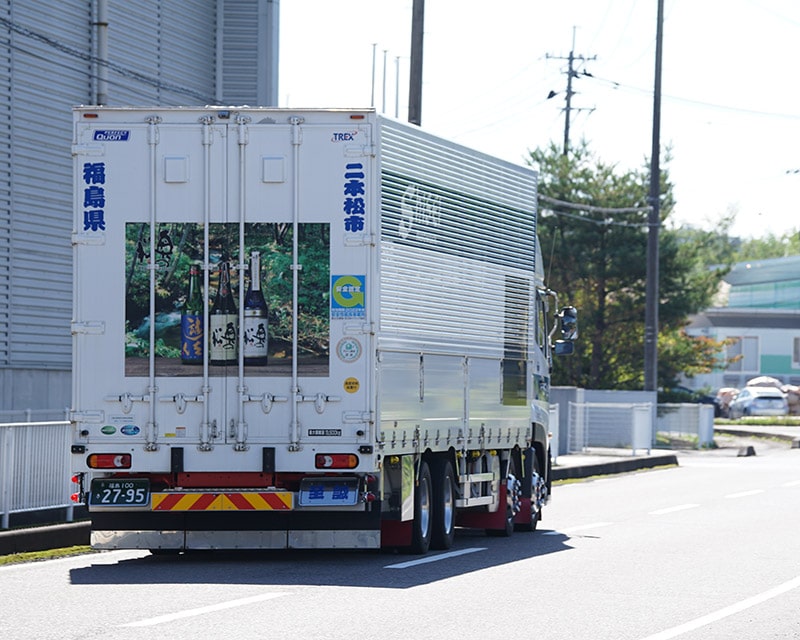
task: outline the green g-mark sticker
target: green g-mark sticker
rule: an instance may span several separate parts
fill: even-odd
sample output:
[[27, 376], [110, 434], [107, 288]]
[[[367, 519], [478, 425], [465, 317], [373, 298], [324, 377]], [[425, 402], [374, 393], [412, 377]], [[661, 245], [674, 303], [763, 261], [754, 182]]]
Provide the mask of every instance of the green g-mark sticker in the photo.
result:
[[365, 275], [331, 275], [331, 318], [356, 318], [365, 317]]

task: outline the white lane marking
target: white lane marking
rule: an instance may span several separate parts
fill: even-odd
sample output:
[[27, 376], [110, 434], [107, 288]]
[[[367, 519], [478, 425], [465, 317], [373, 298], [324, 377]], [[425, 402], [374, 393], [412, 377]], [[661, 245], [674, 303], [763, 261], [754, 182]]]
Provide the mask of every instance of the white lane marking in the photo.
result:
[[488, 550], [485, 548], [468, 548], [465, 549], [422, 558], [405, 562], [385, 566], [386, 569], [403, 569], [423, 564], [434, 562], [472, 553]]
[[209, 613], [252, 604], [276, 598], [289, 594], [278, 592], [273, 592], [254, 596], [238, 599], [198, 608], [185, 610], [121, 625], [123, 627], [145, 627], [201, 615]]
[[612, 522], [598, 522], [595, 523], [571, 527], [563, 529], [543, 532], [543, 535], [556, 535], [569, 534], [584, 530], [597, 528], [612, 525]]
[[687, 503], [689, 504], [684, 504], [649, 512], [649, 515], [662, 515], [680, 511], [699, 507], [699, 504]]
[[800, 480], [797, 480], [793, 481], [787, 482], [780, 486], [785, 487], [791, 487], [795, 486], [800, 485]]
[[762, 593], [707, 615], [647, 637], [641, 640], [667, 640], [697, 629], [730, 616], [767, 601], [794, 589], [800, 586], [800, 576]]
[[755, 490], [751, 490], [726, 495], [725, 498], [730, 499], [750, 496], [759, 494], [764, 492], [764, 490], [759, 489]]

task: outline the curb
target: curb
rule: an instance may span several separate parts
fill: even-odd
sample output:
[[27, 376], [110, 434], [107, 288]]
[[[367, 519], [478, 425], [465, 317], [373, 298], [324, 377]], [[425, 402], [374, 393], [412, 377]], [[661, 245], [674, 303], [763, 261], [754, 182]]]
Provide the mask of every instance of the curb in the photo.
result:
[[618, 474], [664, 466], [678, 466], [678, 460], [676, 454], [668, 454], [619, 460], [573, 467], [553, 468], [551, 472], [553, 480], [583, 479], [594, 476]]
[[90, 535], [90, 523], [86, 521], [55, 525], [0, 531], [0, 555], [7, 555], [17, 553], [41, 551], [72, 546], [89, 545]]

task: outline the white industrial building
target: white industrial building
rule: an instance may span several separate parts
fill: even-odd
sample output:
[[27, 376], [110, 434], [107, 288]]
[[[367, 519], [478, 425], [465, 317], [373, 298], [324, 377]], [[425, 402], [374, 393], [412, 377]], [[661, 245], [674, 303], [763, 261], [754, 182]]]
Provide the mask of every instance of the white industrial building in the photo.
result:
[[72, 107], [79, 104], [136, 105], [190, 105], [223, 104], [275, 105], [277, 97], [278, 0], [35, 0], [0, 0], [0, 84], [5, 97], [0, 113], [0, 371], [0, 421], [15, 419], [23, 410], [33, 410], [37, 419], [61, 418], [70, 403], [72, 279]]
[[742, 388], [750, 378], [769, 376], [789, 385], [800, 386], [800, 255], [782, 258], [755, 260], [736, 264], [724, 278], [722, 296], [718, 305], [694, 316], [686, 331], [691, 335], [730, 341], [725, 354], [730, 362], [710, 373], [696, 376], [691, 382], [695, 388], [709, 388], [714, 390], [724, 387]]

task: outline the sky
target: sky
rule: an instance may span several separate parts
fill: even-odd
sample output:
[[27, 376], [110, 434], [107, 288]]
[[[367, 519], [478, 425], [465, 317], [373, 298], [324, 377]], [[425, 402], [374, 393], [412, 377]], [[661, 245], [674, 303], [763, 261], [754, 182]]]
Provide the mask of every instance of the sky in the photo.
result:
[[[648, 164], [652, 146], [657, 0], [571, 0], [565, 3], [530, 0], [426, 0], [421, 125], [429, 132], [522, 165], [532, 149], [553, 143], [563, 146], [567, 56], [573, 51], [579, 76], [573, 80], [570, 145], [585, 139], [601, 162], [616, 165], [622, 173]], [[800, 230], [800, 89], [796, 75], [800, 46], [800, 4], [795, 0], [664, 0], [661, 124], [661, 150], [669, 148], [670, 162], [662, 150], [661, 167], [669, 171], [677, 203], [667, 225], [689, 225], [713, 231], [727, 215], [735, 214], [731, 233], [748, 239]], [[412, 0], [285, 0], [280, 4], [279, 105], [290, 107], [375, 107], [382, 113], [407, 121]]]

